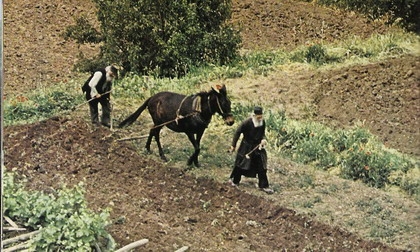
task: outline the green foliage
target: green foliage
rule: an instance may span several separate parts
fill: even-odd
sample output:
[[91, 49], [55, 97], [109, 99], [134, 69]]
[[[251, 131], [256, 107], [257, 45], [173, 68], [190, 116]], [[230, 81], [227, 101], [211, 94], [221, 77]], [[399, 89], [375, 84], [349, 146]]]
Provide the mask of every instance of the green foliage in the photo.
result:
[[[398, 55], [402, 54], [407, 50], [404, 46], [404, 39], [397, 34], [391, 34], [384, 35], [374, 35], [366, 41], [362, 41], [355, 39], [344, 41], [343, 45], [345, 52], [344, 57], [349, 59], [354, 58], [371, 58], [387, 56]], [[410, 40], [412, 38], [408, 37], [406, 38]]]
[[356, 202], [356, 207], [367, 215], [366, 220], [369, 224], [370, 230], [370, 237], [377, 238], [386, 239], [390, 242], [393, 242], [387, 239], [392, 239], [399, 232], [406, 232], [409, 228], [407, 224], [401, 222], [396, 220], [395, 215], [391, 210], [381, 205], [381, 203], [376, 199], [369, 198], [365, 199], [362, 199]]
[[386, 18], [388, 23], [388, 24], [399, 23], [404, 27], [412, 31], [420, 32], [420, 19], [418, 14], [420, 13], [420, 2], [417, 0], [407, 0], [403, 1], [399, 0], [317, 0], [317, 4], [336, 6], [343, 9], [355, 11], [359, 12], [374, 20], [381, 18]]
[[299, 188], [314, 188], [314, 176], [311, 174], [304, 174], [300, 176], [299, 177], [298, 184]]
[[326, 60], [326, 52], [324, 48], [322, 45], [316, 44], [311, 46], [310, 46], [306, 52], [305, 53], [305, 58], [308, 63], [316, 62], [318, 64], [323, 64]]
[[293, 61], [297, 62], [313, 64], [313, 65], [318, 66], [324, 65], [328, 63], [332, 63], [341, 61], [341, 59], [342, 58], [331, 55], [328, 54], [326, 47], [319, 44], [315, 44], [293, 52], [290, 58]]
[[4, 121], [6, 125], [18, 122], [23, 121], [37, 120], [47, 118], [51, 116], [55, 113], [72, 109], [75, 105], [77, 98], [68, 93], [61, 91], [55, 90], [55, 91], [43, 93], [43, 92], [33, 94], [27, 97], [23, 96], [19, 96], [5, 103], [5, 108]]
[[76, 41], [76, 42], [80, 44], [87, 43], [97, 43], [101, 41], [100, 33], [96, 30], [85, 15], [84, 15], [77, 18], [76, 19], [76, 24], [72, 26], [68, 26], [65, 31], [62, 35], [64, 39], [68, 40], [72, 39]]
[[[102, 40], [103, 44], [100, 57], [106, 61], [116, 63], [122, 66], [124, 71], [142, 74], [155, 74], [159, 76], [183, 76], [193, 67], [209, 64], [224, 65], [236, 59], [238, 55], [238, 51], [241, 40], [239, 33], [228, 21], [231, 15], [231, 1], [225, 0], [199, 1], [179, 1], [123, 0], [119, 1], [103, 0], [94, 0], [98, 10], [97, 16], [100, 23]], [[80, 17], [77, 21], [81, 23], [68, 28], [67, 37], [75, 39], [80, 43], [93, 40], [99, 37], [96, 33], [91, 32], [92, 26], [86, 24], [86, 19]]]
[[41, 192], [34, 192], [25, 190], [24, 185], [15, 181], [12, 173], [4, 172], [4, 191], [3, 198], [4, 206], [3, 213], [7, 216], [18, 221], [27, 227], [34, 229], [40, 229], [41, 231], [34, 239], [32, 247], [35, 251], [92, 251], [95, 245], [101, 239], [108, 238], [108, 244], [103, 244], [104, 247], [112, 250], [114, 247], [112, 239], [106, 231], [106, 227], [109, 223], [108, 219], [109, 215], [108, 210], [97, 214], [88, 209], [84, 197], [85, 192], [81, 184], [72, 189], [64, 188], [53, 193], [49, 194]]
[[243, 70], [251, 69], [255, 74], [260, 75], [267, 75], [270, 71], [274, 70], [276, 65], [280, 65], [284, 64], [288, 60], [287, 53], [283, 51], [275, 51], [271, 52], [263, 51], [258, 51], [256, 52], [252, 52], [242, 55], [241, 60], [239, 65]]
[[408, 158], [385, 148], [378, 140], [365, 129], [357, 127], [349, 130], [342, 130], [334, 131], [322, 125], [315, 123], [302, 123], [294, 121], [284, 121], [282, 126], [274, 129], [277, 133], [276, 145], [283, 154], [290, 157], [299, 162], [307, 164], [311, 164], [323, 169], [327, 169], [331, 167], [340, 167], [342, 177], [355, 180], [360, 180], [373, 187], [382, 188], [388, 185], [395, 185], [405, 190], [409, 195], [417, 195], [420, 188], [420, 181], [415, 179], [408, 179], [407, 173], [416, 171], [416, 164]]

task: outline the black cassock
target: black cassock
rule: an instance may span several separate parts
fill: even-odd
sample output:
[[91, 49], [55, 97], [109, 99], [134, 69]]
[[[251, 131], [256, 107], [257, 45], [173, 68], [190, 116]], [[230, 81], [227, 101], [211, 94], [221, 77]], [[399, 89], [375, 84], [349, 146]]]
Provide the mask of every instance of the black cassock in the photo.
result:
[[[233, 170], [230, 177], [236, 185], [240, 182], [241, 176], [250, 177], [255, 178], [258, 174], [259, 184], [259, 188], [268, 188], [269, 186], [266, 174], [267, 166], [267, 154], [265, 150], [257, 148], [265, 136], [265, 120], [262, 125], [263, 126], [255, 127], [251, 117], [242, 122], [236, 131], [232, 142], [232, 146], [236, 146], [236, 144], [239, 139], [241, 134], [244, 134], [239, 148], [237, 154]], [[251, 152], [252, 154], [246, 155]]]

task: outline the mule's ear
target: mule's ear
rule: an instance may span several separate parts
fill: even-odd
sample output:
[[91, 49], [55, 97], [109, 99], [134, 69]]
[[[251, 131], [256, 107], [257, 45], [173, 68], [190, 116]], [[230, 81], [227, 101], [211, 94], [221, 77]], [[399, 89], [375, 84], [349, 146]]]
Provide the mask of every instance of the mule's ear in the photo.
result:
[[211, 88], [218, 93], [220, 93], [220, 89], [221, 91], [223, 89], [223, 85], [216, 84]]

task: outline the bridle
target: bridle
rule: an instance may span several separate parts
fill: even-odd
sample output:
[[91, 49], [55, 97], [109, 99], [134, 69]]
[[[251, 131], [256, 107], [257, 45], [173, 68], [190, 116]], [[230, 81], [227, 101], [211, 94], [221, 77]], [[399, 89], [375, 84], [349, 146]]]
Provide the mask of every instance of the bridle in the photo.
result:
[[[225, 113], [220, 104], [219, 98], [218, 97], [216, 93], [216, 101], [220, 112], [223, 118], [224, 116], [224, 118], [230, 115], [232, 114], [228, 113]], [[210, 99], [207, 100], [209, 109], [211, 114], [213, 114], [213, 112], [211, 108], [210, 101]], [[211, 95], [210, 93], [209, 97]]]

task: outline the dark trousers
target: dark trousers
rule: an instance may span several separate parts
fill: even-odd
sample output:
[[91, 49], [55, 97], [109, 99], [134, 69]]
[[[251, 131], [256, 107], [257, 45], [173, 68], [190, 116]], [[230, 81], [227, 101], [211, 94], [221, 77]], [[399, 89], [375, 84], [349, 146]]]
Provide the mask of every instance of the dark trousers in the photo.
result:
[[111, 107], [108, 97], [100, 97], [89, 102], [91, 120], [93, 124], [99, 124], [99, 119], [98, 104], [100, 103], [102, 108], [101, 123], [104, 125], [109, 127], [111, 118], [110, 119]]
[[251, 177], [255, 177], [256, 174], [258, 177], [258, 187], [261, 188], [268, 188], [269, 184], [267, 176], [267, 171], [264, 167], [263, 162], [260, 156], [256, 155], [258, 156], [250, 157], [252, 158], [250, 168], [250, 170], [245, 170], [239, 167], [235, 166], [230, 176], [230, 177], [235, 184], [239, 184], [242, 176]]

